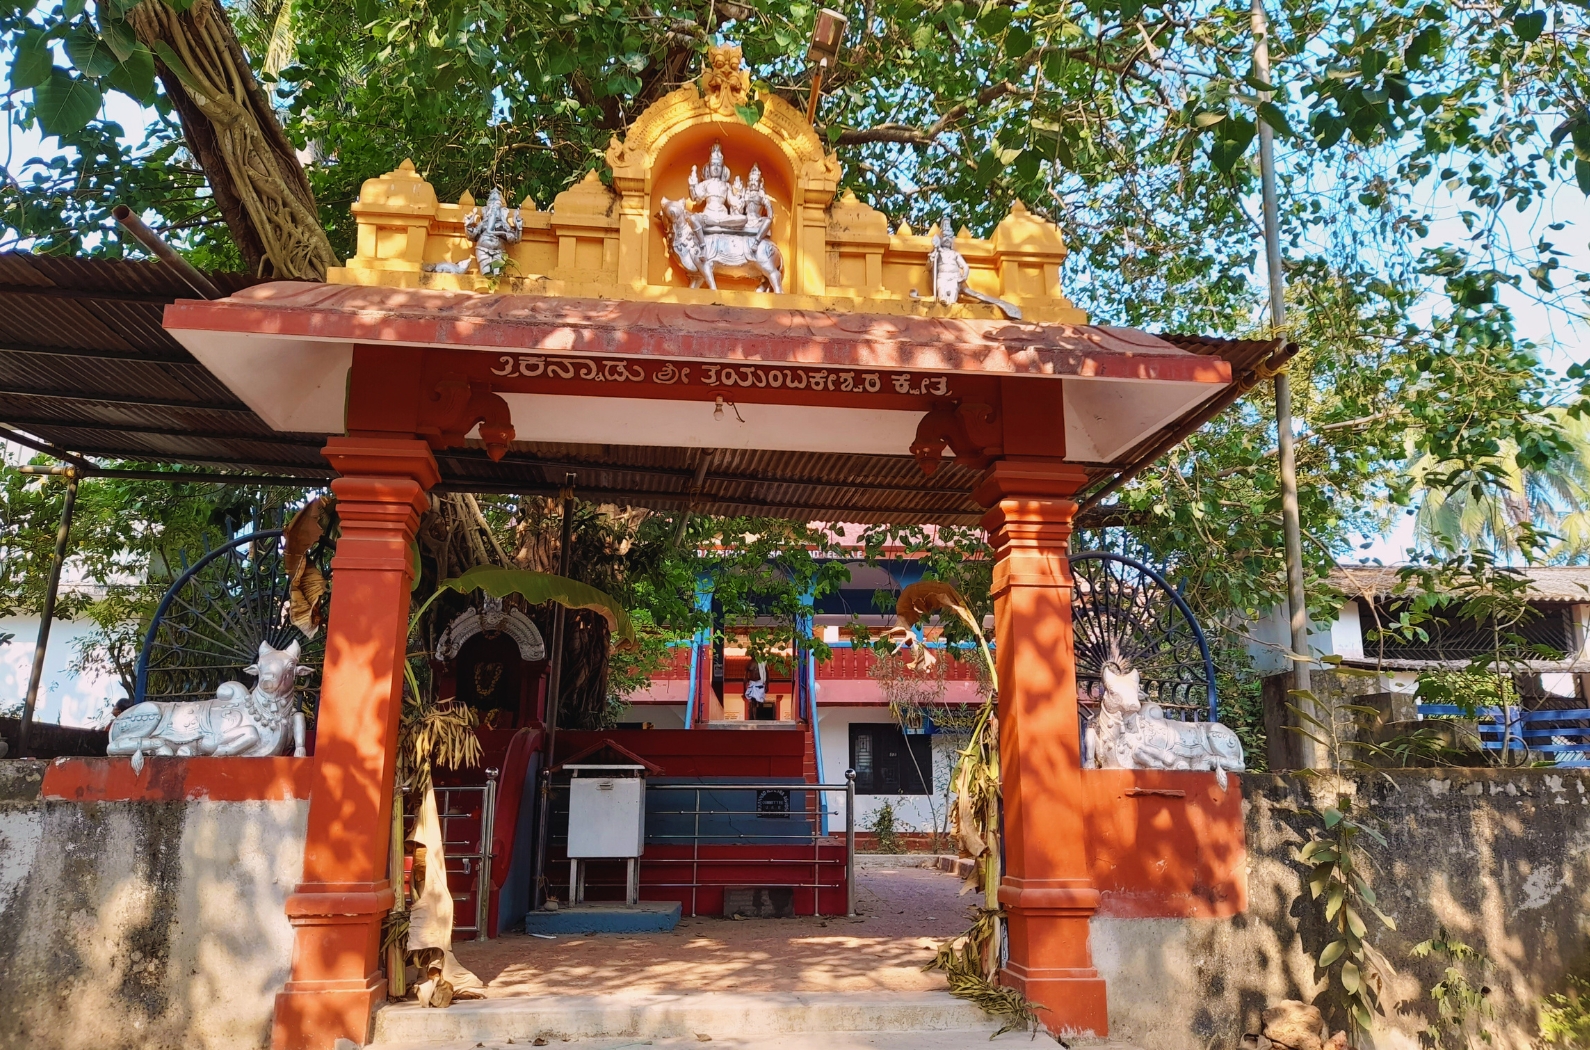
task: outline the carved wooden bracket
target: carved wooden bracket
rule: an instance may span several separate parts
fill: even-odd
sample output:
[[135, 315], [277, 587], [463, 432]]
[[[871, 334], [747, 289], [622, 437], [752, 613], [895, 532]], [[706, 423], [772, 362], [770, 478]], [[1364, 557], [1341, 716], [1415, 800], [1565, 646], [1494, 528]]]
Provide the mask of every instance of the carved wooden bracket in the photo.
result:
[[438, 383], [421, 409], [418, 432], [435, 451], [463, 445], [468, 432], [478, 424], [489, 457], [495, 462], [502, 458], [515, 436], [509, 407], [502, 397], [492, 392], [490, 384], [471, 381], [461, 374], [449, 374]]
[[923, 474], [929, 476], [936, 472], [946, 446], [952, 451], [958, 464], [974, 469], [986, 469], [1002, 452], [1002, 431], [997, 412], [987, 404], [937, 401], [920, 422], [910, 450]]

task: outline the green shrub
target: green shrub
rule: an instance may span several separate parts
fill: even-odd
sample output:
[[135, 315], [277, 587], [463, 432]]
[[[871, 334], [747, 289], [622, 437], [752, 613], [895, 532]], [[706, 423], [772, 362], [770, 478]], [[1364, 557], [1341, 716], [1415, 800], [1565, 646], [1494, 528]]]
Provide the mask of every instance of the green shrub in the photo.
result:
[[1540, 1035], [1547, 1045], [1575, 1050], [1590, 1050], [1590, 981], [1570, 976], [1568, 989], [1563, 993], [1548, 995], [1544, 1004], [1540, 1008]]
[[905, 852], [905, 845], [896, 829], [895, 822], [895, 811], [891, 803], [884, 802], [876, 812], [868, 828], [875, 836], [877, 852], [887, 854], [900, 854]]

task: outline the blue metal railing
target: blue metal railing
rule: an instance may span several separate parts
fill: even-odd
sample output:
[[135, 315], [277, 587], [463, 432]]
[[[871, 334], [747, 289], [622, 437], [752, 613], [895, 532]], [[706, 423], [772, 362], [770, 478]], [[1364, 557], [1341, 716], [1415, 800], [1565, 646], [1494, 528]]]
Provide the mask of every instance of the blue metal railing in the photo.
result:
[[1558, 765], [1568, 767], [1590, 767], [1590, 725], [1573, 723], [1590, 723], [1590, 708], [1526, 710], [1516, 706], [1502, 707], [1496, 706], [1468, 709], [1452, 704], [1419, 703], [1418, 712], [1424, 718], [1442, 716], [1478, 719], [1478, 730], [1482, 747], [1492, 751], [1530, 751], [1552, 756]]

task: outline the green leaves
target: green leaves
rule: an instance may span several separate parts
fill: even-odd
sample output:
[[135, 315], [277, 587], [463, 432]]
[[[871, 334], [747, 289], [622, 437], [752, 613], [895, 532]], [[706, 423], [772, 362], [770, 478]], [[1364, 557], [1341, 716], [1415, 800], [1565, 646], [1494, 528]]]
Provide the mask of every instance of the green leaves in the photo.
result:
[[1274, 104], [1268, 101], [1262, 101], [1257, 107], [1258, 117], [1274, 131], [1288, 139], [1296, 139], [1297, 135], [1291, 126], [1284, 112]]
[[57, 136], [68, 136], [82, 130], [97, 114], [103, 102], [103, 94], [92, 81], [72, 76], [68, 71], [56, 67], [51, 69], [46, 80], [35, 88], [35, 113], [45, 133]]
[[49, 78], [52, 62], [49, 46], [45, 34], [37, 30], [27, 30], [18, 42], [10, 73], [10, 85], [13, 90], [34, 88], [42, 84]]
[[617, 644], [632, 645], [637, 641], [635, 629], [630, 617], [620, 603], [607, 594], [587, 584], [552, 574], [479, 565], [457, 577], [441, 581], [437, 586], [467, 594], [478, 589], [499, 598], [514, 594], [521, 595], [531, 606], [554, 602], [571, 609], [588, 609], [599, 613], [607, 622]]
[[85, 24], [81, 24], [69, 32], [65, 40], [65, 49], [74, 66], [86, 76], [96, 78], [106, 75], [116, 67], [119, 61], [115, 53], [94, 30]]
[[1256, 133], [1256, 126], [1253, 121], [1239, 115], [1228, 115], [1211, 125], [1209, 152], [1211, 162], [1216, 169], [1227, 174], [1240, 162]]
[[106, 79], [107, 84], [146, 105], [152, 104], [156, 96], [154, 58], [148, 50], [140, 48], [130, 54], [128, 58], [113, 69]]
[[1421, 68], [1426, 58], [1438, 52], [1442, 44], [1441, 29], [1435, 25], [1428, 25], [1414, 34], [1402, 53], [1405, 66], [1411, 70], [1417, 70]]
[[765, 104], [761, 98], [751, 100], [748, 104], [735, 106], [736, 112], [747, 125], [754, 126], [760, 121], [765, 110]]
[[1547, 19], [1547, 13], [1543, 10], [1537, 11], [1521, 12], [1515, 15], [1512, 22], [1514, 34], [1522, 41], [1526, 43], [1531, 43], [1538, 39], [1545, 27]]

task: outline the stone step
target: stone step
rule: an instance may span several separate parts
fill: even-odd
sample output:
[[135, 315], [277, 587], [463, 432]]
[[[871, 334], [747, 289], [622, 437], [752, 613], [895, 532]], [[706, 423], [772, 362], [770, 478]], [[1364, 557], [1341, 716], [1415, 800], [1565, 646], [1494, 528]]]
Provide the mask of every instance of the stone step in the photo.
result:
[[492, 998], [457, 1002], [445, 1009], [429, 1009], [410, 1002], [382, 1007], [375, 1018], [375, 1042], [379, 1045], [484, 1044], [488, 1046], [531, 1044], [539, 1035], [554, 1045], [561, 1040], [610, 1036], [646, 1039], [762, 1039], [818, 1033], [920, 1033], [977, 1030], [983, 1041], [999, 1026], [976, 1006], [942, 992], [790, 993], [685, 992]]
[[[1045, 1036], [1036, 1041], [1026, 1032], [1010, 1032], [990, 1041], [991, 1025], [980, 1028], [921, 1032], [834, 1032], [822, 1034], [821, 1050], [980, 1050], [992, 1042], [996, 1047], [1022, 1045], [1036, 1050], [1057, 1045]], [[546, 1046], [574, 1050], [637, 1050], [641, 1046], [664, 1050], [811, 1050], [813, 1043], [808, 1033], [763, 1037], [713, 1037], [705, 1041], [694, 1035], [683, 1038], [597, 1037], [562, 1040], [549, 1037]], [[374, 1043], [368, 1050], [472, 1050], [480, 1045], [490, 1050], [515, 1050], [524, 1045], [520, 1040], [488, 1042], [462, 1040], [443, 1043]], [[1125, 1044], [1067, 1041], [1073, 1048], [1092, 1050], [1138, 1050]]]

